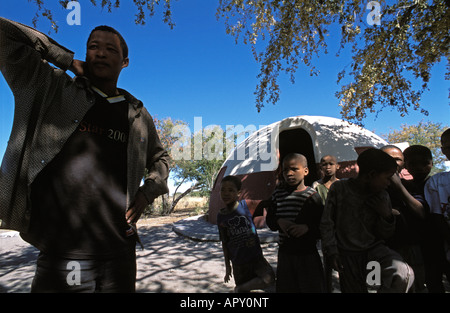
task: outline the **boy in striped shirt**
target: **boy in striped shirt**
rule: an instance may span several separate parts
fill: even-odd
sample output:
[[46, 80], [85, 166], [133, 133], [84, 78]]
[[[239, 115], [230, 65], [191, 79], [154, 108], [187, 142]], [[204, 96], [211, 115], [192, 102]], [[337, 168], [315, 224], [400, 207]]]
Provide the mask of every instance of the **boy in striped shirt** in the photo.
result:
[[276, 292], [325, 292], [324, 276], [322, 264], [316, 245], [320, 235], [319, 225], [323, 209], [323, 205], [320, 197], [314, 189], [305, 185], [304, 178], [309, 172], [306, 158], [302, 154], [292, 153], [284, 157], [282, 165], [283, 180], [273, 192], [271, 202], [267, 216], [267, 224], [271, 230], [278, 230], [280, 239], [278, 255]]

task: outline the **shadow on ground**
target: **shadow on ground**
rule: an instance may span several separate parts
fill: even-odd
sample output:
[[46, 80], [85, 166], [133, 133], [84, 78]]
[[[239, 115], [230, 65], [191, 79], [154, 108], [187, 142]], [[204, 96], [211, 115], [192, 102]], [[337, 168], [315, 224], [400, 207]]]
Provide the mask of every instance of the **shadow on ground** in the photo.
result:
[[[224, 284], [223, 279], [225, 272], [221, 242], [207, 242], [188, 239], [173, 232], [171, 224], [159, 227], [140, 228], [140, 234], [145, 250], [137, 252], [138, 267], [137, 282], [137, 292], [187, 292], [191, 293], [218, 292], [233, 292], [234, 285], [233, 281]], [[270, 255], [276, 250], [276, 244], [265, 247]], [[272, 264], [275, 259], [269, 256], [268, 259]]]
[[[234, 288], [234, 279], [227, 283], [222, 282], [225, 272], [223, 254], [220, 242], [206, 241], [195, 241], [176, 234], [172, 229], [172, 224], [160, 226], [146, 226], [139, 229], [141, 239], [144, 245], [144, 250], [137, 249], [137, 276], [136, 291], [142, 293], [222, 293], [232, 292]], [[37, 250], [22, 240], [19, 236], [8, 238], [0, 238], [0, 293], [22, 293], [30, 291], [31, 282], [35, 271], [35, 264], [38, 254]], [[267, 243], [262, 244], [264, 255], [270, 264], [276, 269], [278, 247], [276, 243]], [[339, 292], [338, 277], [333, 275], [333, 292]], [[266, 292], [274, 292], [273, 288], [269, 288]], [[450, 288], [447, 282], [446, 288]]]
[[[21, 293], [30, 291], [31, 282], [35, 271], [35, 264], [39, 251], [21, 240], [19, 236], [16, 238], [0, 238], [0, 293]], [[12, 244], [12, 248], [6, 249], [2, 249], [11, 246]], [[14, 240], [14, 244], [10, 242]]]

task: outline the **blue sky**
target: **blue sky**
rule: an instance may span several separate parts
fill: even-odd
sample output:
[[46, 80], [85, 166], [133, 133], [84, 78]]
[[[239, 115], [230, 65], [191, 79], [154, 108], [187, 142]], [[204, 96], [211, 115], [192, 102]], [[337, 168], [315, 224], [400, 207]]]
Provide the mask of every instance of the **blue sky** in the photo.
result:
[[[143, 101], [151, 114], [159, 118], [170, 117], [183, 120], [193, 126], [195, 117], [202, 117], [203, 126], [216, 124], [225, 129], [226, 125], [267, 125], [290, 116], [303, 115], [322, 115], [339, 118], [339, 107], [335, 92], [341, 89], [336, 82], [338, 72], [350, 63], [349, 53], [343, 53], [339, 58], [335, 56], [338, 48], [337, 36], [329, 41], [328, 54], [322, 54], [313, 61], [320, 74], [311, 78], [308, 67], [300, 67], [297, 72], [295, 84], [291, 84], [287, 75], [280, 74], [281, 99], [276, 105], [267, 104], [258, 114], [255, 104], [254, 92], [258, 82], [257, 77], [259, 66], [253, 58], [250, 48], [242, 43], [235, 44], [234, 38], [226, 34], [223, 19], [217, 20], [215, 14], [218, 0], [179, 0], [173, 2], [173, 19], [176, 24], [173, 30], [162, 22], [162, 15], [157, 13], [153, 18], [147, 18], [146, 26], [136, 25], [134, 21], [137, 11], [131, 1], [121, 1], [121, 8], [109, 13], [99, 7], [93, 7], [88, 0], [81, 0], [81, 26], [66, 24], [66, 16], [70, 11], [60, 7], [57, 1], [50, 1], [54, 17], [59, 23], [59, 32], [49, 34], [55, 40], [75, 52], [75, 58], [84, 60], [86, 40], [91, 29], [98, 25], [107, 24], [119, 30], [126, 40], [130, 50], [130, 66], [123, 71], [119, 80], [119, 87], [126, 89]], [[449, 93], [449, 81], [444, 81], [445, 61], [433, 69], [428, 92], [422, 97], [422, 107], [430, 112], [429, 117], [414, 111], [402, 118], [396, 111], [384, 111], [376, 117], [370, 114], [364, 121], [365, 127], [379, 135], [386, 134], [393, 129], [400, 129], [401, 124], [416, 124], [422, 120], [449, 124], [450, 118]], [[4, 153], [11, 128], [13, 115], [13, 97], [4, 79], [0, 74], [0, 156]], [[30, 25], [37, 8], [28, 0], [0, 1], [0, 16]], [[50, 29], [49, 24], [41, 17], [37, 29], [47, 34]]]

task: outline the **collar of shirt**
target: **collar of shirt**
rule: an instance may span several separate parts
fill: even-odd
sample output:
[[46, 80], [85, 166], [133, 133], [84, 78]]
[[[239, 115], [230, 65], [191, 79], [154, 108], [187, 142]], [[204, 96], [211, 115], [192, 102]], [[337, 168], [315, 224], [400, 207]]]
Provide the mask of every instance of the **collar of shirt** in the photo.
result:
[[115, 103], [123, 101], [127, 100], [126, 99], [124, 95], [119, 95], [111, 97], [107, 97], [109, 96], [107, 95], [99, 89], [94, 86], [90, 87], [98, 94], [104, 98], [110, 103]]

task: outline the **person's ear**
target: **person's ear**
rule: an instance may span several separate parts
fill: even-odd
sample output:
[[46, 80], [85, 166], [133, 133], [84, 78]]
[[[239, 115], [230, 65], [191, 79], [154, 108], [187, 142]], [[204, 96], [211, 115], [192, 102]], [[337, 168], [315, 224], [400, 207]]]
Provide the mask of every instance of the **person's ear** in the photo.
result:
[[127, 57], [128, 58], [124, 58], [122, 66], [122, 69], [128, 67], [129, 65], [129, 58]]
[[306, 167], [304, 169], [304, 174], [306, 177], [309, 173], [309, 169], [310, 168]]

